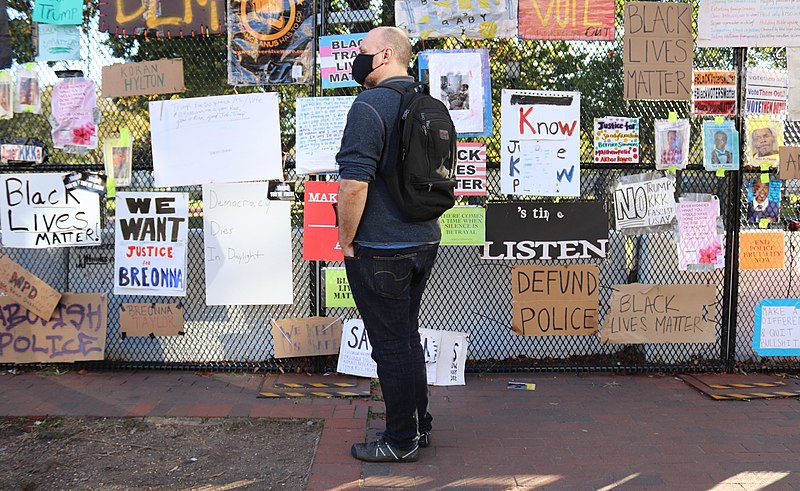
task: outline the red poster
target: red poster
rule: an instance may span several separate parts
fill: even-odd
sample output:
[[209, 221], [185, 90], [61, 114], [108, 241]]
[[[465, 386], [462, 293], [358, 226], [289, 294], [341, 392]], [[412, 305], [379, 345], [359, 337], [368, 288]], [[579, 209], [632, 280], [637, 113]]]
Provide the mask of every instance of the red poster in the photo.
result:
[[614, 40], [615, 36], [614, 20], [615, 16], [615, 0], [519, 0], [519, 34], [521, 38], [535, 40]]
[[303, 259], [308, 260], [333, 261], [343, 261], [343, 256], [338, 243], [338, 229], [336, 215], [336, 208], [338, 193], [338, 182], [314, 181], [309, 181], [305, 183], [304, 204], [304, 226]]

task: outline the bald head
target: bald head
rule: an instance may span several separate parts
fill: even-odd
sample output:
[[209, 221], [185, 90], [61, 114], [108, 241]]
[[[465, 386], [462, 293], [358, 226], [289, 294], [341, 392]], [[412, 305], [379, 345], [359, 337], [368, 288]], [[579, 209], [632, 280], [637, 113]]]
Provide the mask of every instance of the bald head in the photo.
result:
[[371, 30], [367, 35], [375, 48], [380, 49], [391, 48], [394, 54], [394, 62], [402, 67], [407, 68], [410, 62], [411, 56], [411, 47], [407, 33], [398, 27], [382, 26]]

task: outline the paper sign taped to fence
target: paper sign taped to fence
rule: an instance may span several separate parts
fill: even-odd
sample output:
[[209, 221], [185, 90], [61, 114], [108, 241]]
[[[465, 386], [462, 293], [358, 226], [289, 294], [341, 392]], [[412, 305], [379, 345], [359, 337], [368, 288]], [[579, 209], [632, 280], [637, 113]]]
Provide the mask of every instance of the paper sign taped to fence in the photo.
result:
[[735, 115], [737, 111], [737, 75], [735, 70], [696, 70], [693, 74], [693, 108], [694, 114], [703, 115]]
[[638, 163], [640, 155], [639, 141], [639, 119], [623, 117], [594, 118], [594, 163]]
[[366, 33], [355, 34], [319, 36], [319, 59], [322, 88], [327, 89], [349, 87], [358, 87], [358, 83], [352, 79], [352, 67], [353, 61], [359, 52], [361, 40], [365, 37]]
[[676, 215], [675, 197], [675, 182], [674, 178], [663, 177], [658, 174], [643, 174], [634, 176], [623, 176], [614, 184], [613, 193], [616, 230], [628, 235], [662, 232], [672, 230], [672, 223]]
[[120, 331], [124, 337], [137, 336], [176, 336], [184, 333], [184, 310], [181, 304], [177, 303], [123, 303], [120, 307]]
[[325, 276], [325, 307], [356, 307], [355, 302], [352, 295], [345, 270], [344, 268], [324, 268]]
[[76, 25], [65, 25], [37, 24], [38, 46], [38, 54], [35, 60], [42, 61], [80, 60], [81, 38], [81, 34], [80, 27]]
[[774, 115], [781, 118], [785, 118], [787, 111], [788, 83], [787, 70], [748, 69], [746, 73], [746, 93], [744, 113], [748, 115], [758, 115], [765, 114]]
[[594, 334], [598, 327], [599, 269], [595, 264], [579, 264], [577, 265], [553, 266], [525, 265], [512, 267], [512, 330], [516, 335], [532, 336], [589, 335]]
[[338, 172], [338, 166], [335, 158], [340, 148], [349, 110], [355, 100], [355, 96], [341, 96], [337, 97], [297, 97], [296, 102], [296, 160], [295, 169], [298, 174], [310, 174]]
[[717, 338], [715, 321], [717, 308], [715, 285], [696, 284], [657, 285], [634, 283], [623, 285], [615, 285], [612, 290], [611, 303], [599, 333], [601, 342], [613, 344], [686, 343], [715, 343]]
[[426, 0], [395, 0], [395, 25], [408, 32], [409, 37], [423, 39], [445, 37], [454, 37], [459, 39], [463, 36], [472, 39], [492, 39], [517, 37], [518, 0], [475, 2], [460, 0], [441, 0], [437, 2]]
[[343, 261], [343, 255], [338, 240], [338, 220], [336, 208], [338, 200], [338, 193], [339, 183], [334, 181], [309, 181], [305, 182], [304, 199], [303, 228], [303, 259], [309, 261]]
[[46, 321], [36, 316], [12, 314], [25, 308], [9, 296], [0, 296], [0, 309], [7, 314], [0, 317], [3, 328], [0, 332], [0, 363], [56, 363], [103, 360], [106, 341], [107, 325], [107, 299], [105, 294], [97, 293], [64, 293], [51, 317]]
[[739, 270], [749, 270], [784, 269], [785, 265], [785, 232], [781, 231], [756, 231], [752, 232], [741, 232], [739, 239]]
[[792, 298], [784, 298], [782, 299], [763, 299], [755, 306], [754, 323], [754, 330], [752, 342], [753, 349], [759, 356], [800, 356], [800, 299]]
[[371, 357], [371, 347], [363, 321], [359, 319], [352, 319], [345, 322], [342, 334], [337, 366], [337, 372], [356, 376], [365, 377], [377, 378], [377, 366], [375, 362]]
[[704, 0], [699, 2], [697, 43], [698, 47], [800, 47], [800, 36], [797, 29], [797, 20], [800, 16], [800, 3], [792, 0], [777, 1], [773, 0]]
[[196, 0], [174, 1], [139, 0], [106, 0], [97, 3], [100, 14], [100, 30], [119, 35], [136, 35], [153, 30], [160, 34], [172, 33], [172, 36], [202, 34], [221, 34], [225, 28], [225, 0]]
[[39, 23], [63, 25], [81, 25], [83, 22], [83, 14], [84, 0], [37, 0], [34, 4], [32, 15], [32, 20]]
[[457, 245], [484, 245], [485, 241], [485, 208], [476, 206], [457, 206], [446, 211], [439, 219], [441, 228], [441, 238], [440, 245], [444, 246]]
[[441, 331], [440, 344], [440, 351], [435, 363], [435, 370], [428, 371], [428, 373], [435, 371], [435, 378], [432, 382], [428, 377], [428, 384], [438, 386], [465, 385], [464, 371], [467, 356], [468, 340], [467, 334], [462, 332]]
[[563, 4], [557, 0], [537, 0], [527, 1], [523, 0], [519, 4], [519, 36], [524, 39], [539, 40], [614, 40], [615, 34], [614, 26], [615, 12], [615, 0], [586, 0]]
[[275, 358], [282, 358], [327, 355], [333, 355], [339, 352], [342, 334], [342, 321], [334, 317], [308, 317], [304, 318], [295, 318], [279, 319], [271, 321]]
[[42, 318], [49, 320], [61, 297], [61, 293], [57, 291], [4, 254], [0, 254], [0, 291], [17, 303]]
[[486, 187], [486, 146], [485, 142], [457, 142], [457, 157], [455, 175], [456, 182], [455, 193], [456, 196], [486, 196], [487, 192]]
[[800, 179], [800, 147], [796, 146], [781, 146], [779, 149], [779, 175], [780, 179]]
[[102, 67], [102, 85], [101, 98], [143, 95], [165, 94], [185, 91], [183, 63], [183, 59], [162, 59], [158, 60], [133, 63], [116, 64]]

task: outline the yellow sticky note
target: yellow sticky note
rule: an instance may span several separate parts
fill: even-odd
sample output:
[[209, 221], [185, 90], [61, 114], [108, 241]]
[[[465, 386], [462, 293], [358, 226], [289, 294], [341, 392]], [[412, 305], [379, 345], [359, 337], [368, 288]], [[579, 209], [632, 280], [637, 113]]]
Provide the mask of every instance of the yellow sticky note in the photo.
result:
[[770, 222], [768, 218], [761, 218], [759, 221], [759, 228], [763, 228], [761, 229], [767, 228]]
[[717, 116], [716, 118], [715, 116], [715, 123], [719, 125], [724, 123], [724, 118], [721, 116]]
[[767, 173], [762, 173], [760, 177], [761, 183], [769, 183], [770, 181], [770, 175]]
[[725, 173], [725, 169], [721, 168], [717, 168], [716, 171], [716, 176], [719, 177], [724, 177]]
[[669, 172], [675, 174], [677, 170], [677, 167], [674, 165], [672, 165], [667, 168], [668, 173]]
[[115, 184], [113, 176], [109, 175], [108, 174], [106, 181], [106, 192], [107, 198], [115, 198]]
[[669, 122], [677, 122], [678, 119], [677, 112], [669, 112], [668, 119]]
[[769, 171], [770, 167], [770, 164], [768, 163], [761, 163], [760, 168], [760, 169], [762, 172], [767, 171]]

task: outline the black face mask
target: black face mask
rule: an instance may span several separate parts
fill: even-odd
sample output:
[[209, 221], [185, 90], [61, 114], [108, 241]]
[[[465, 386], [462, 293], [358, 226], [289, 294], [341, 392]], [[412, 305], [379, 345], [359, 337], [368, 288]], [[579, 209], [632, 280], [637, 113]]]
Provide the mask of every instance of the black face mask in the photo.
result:
[[353, 61], [351, 74], [354, 81], [363, 86], [367, 77], [374, 69], [372, 66], [374, 56], [378, 53], [372, 54], [359, 53]]

